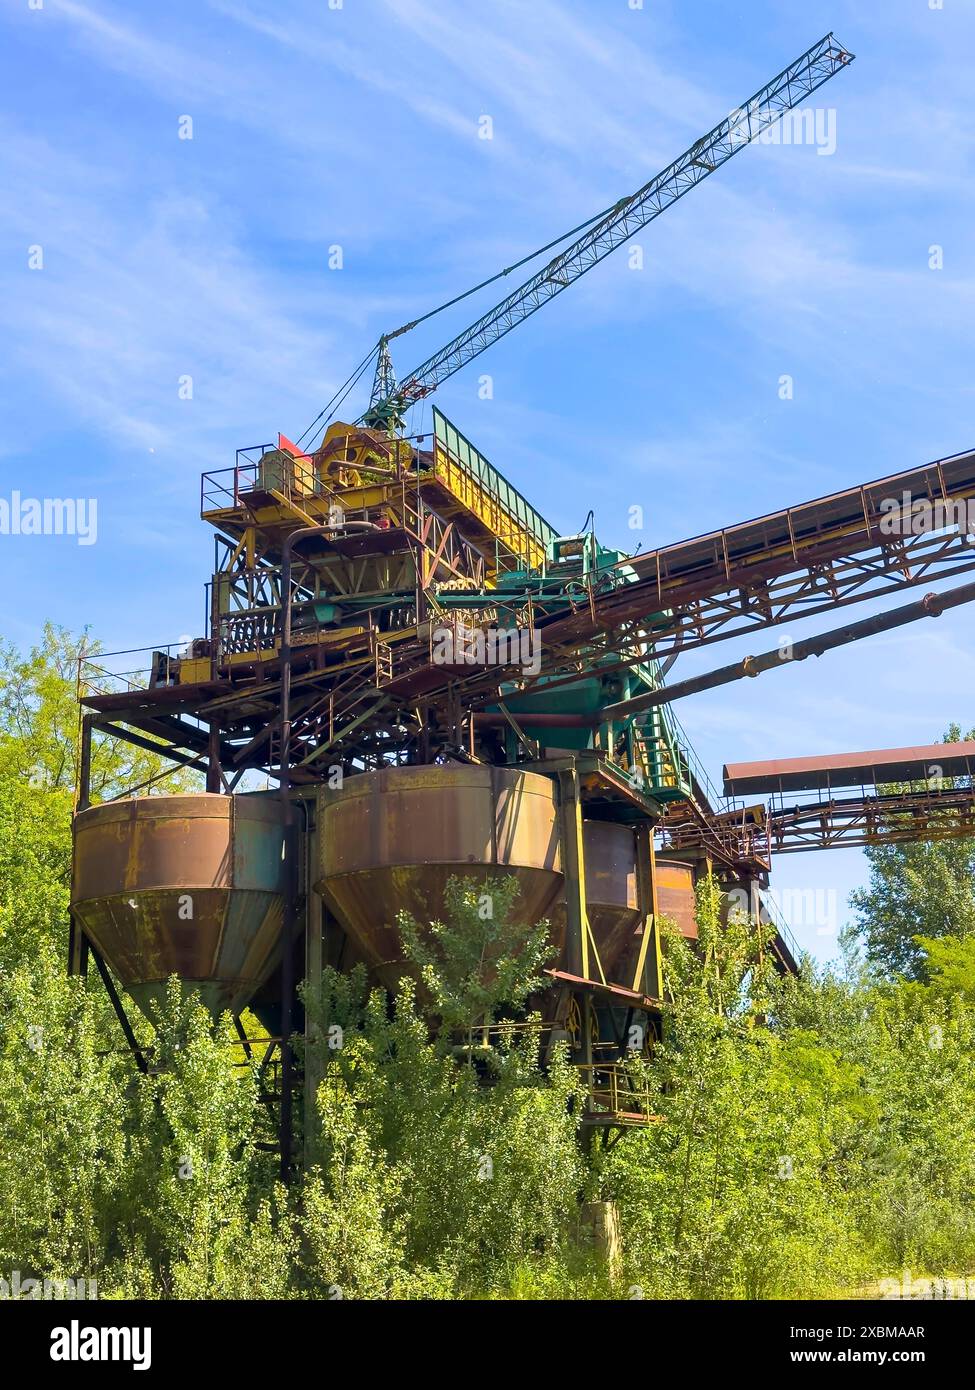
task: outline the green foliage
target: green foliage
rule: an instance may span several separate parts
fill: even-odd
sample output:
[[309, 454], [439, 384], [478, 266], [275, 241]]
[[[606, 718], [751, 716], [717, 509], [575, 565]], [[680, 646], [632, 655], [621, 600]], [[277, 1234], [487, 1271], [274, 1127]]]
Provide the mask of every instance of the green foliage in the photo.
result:
[[[261, 1189], [260, 1164], [252, 1144], [257, 1090], [249, 1070], [233, 1069], [229, 1018], [215, 1029], [205, 1008], [185, 997], [176, 979], [170, 979], [164, 1003], [157, 1011], [152, 1066], [132, 1087], [126, 1131], [126, 1184], [117, 1216], [157, 1276], [165, 1293], [181, 1297], [260, 1297], [262, 1277], [275, 1281], [276, 1274], [258, 1268], [251, 1273], [241, 1261], [241, 1243], [249, 1240], [248, 1208]], [[268, 1208], [261, 1211], [261, 1223], [267, 1224]]]
[[105, 1054], [105, 1020], [98, 995], [65, 976], [59, 962], [49, 958], [0, 978], [0, 1134], [0, 1267], [51, 1278], [94, 1278], [103, 1296], [220, 1298], [276, 1296], [287, 1287], [293, 1239], [279, 1217], [280, 1195], [273, 1193], [251, 1142], [255, 1091], [252, 1077], [229, 1066], [226, 1039], [201, 1006], [187, 1003], [174, 979], [159, 1017], [151, 1073], [139, 1076], [113, 1031], [113, 1050]]
[[414, 965], [446, 1032], [457, 1031], [470, 1040], [475, 1026], [492, 1023], [501, 1005], [519, 1010], [530, 996], [548, 983], [541, 972], [553, 954], [546, 921], [530, 927], [519, 921], [514, 908], [520, 886], [514, 876], [497, 876], [478, 886], [457, 877], [449, 878], [445, 893], [445, 920], [419, 926], [407, 912], [399, 913], [397, 921], [406, 956]]
[[782, 988], [759, 963], [754, 925], [733, 916], [724, 930], [720, 925], [720, 897], [715, 883], [707, 879], [699, 888], [697, 914], [703, 964], [678, 935], [666, 942], [672, 1002], [652, 1069], [660, 1090], [660, 1123], [616, 1148], [601, 1174], [605, 1194], [620, 1203], [629, 1281], [650, 1296], [759, 1298], [816, 1292], [852, 1278], [858, 1268], [841, 1208], [829, 1199], [837, 1178], [836, 1157], [858, 1125], [868, 1125], [872, 1111], [861, 1099], [859, 1073], [807, 1030], [781, 1035], [765, 1021]]
[[[571, 1213], [584, 1178], [574, 1116], [579, 1110], [579, 1083], [564, 1058], [555, 1058], [546, 1074], [538, 1066], [538, 1022], [493, 1034], [491, 1047], [452, 1049], [444, 1034], [433, 1034], [417, 1003], [413, 979], [402, 979], [391, 1017], [381, 990], [366, 997], [363, 973], [346, 980], [327, 969], [320, 989], [321, 1083], [319, 1097], [324, 1159], [310, 1180], [308, 1213], [314, 1216], [314, 1260], [307, 1273], [317, 1290], [339, 1289], [345, 1297], [425, 1297], [497, 1291], [533, 1258], [566, 1254]], [[425, 952], [417, 929], [409, 943], [436, 1011], [469, 1034], [474, 1022], [485, 1023], [498, 1005], [517, 1005], [541, 984], [537, 971], [545, 944], [534, 933], [505, 924], [513, 894], [508, 884], [494, 884], [495, 917], [486, 929], [476, 929], [469, 915], [477, 906], [478, 891], [460, 883], [453, 885], [444, 926], [433, 934], [438, 952]], [[491, 945], [473, 956], [465, 924]]]
[[943, 996], [947, 999], [959, 998], [969, 1005], [975, 1005], [975, 936], [967, 936], [961, 939], [945, 937], [939, 939], [919, 938], [918, 943], [925, 955], [925, 975], [931, 987], [932, 997]]
[[39, 958], [0, 975], [0, 1271], [13, 1270], [55, 1278], [102, 1278], [108, 1213], [114, 1204], [124, 1146], [118, 1112], [126, 1068], [125, 1059], [101, 1053], [104, 1037], [97, 1007], [78, 981], [68, 979], [50, 946]]
[[975, 1011], [963, 995], [946, 988], [941, 966], [934, 964], [932, 949], [941, 957], [968, 956], [962, 972], [970, 977], [974, 945], [966, 940], [957, 952], [945, 951], [946, 943], [921, 943], [923, 975], [935, 977], [929, 986], [907, 983], [880, 985], [868, 994], [869, 1018], [862, 1036], [862, 1063], [868, 1088], [883, 1098], [872, 1134], [861, 1195], [866, 1233], [895, 1270], [909, 1266], [939, 1273], [971, 1269], [975, 1264], [975, 1213], [970, 1199], [975, 1185], [975, 1151], [972, 1146], [975, 1082], [970, 1064], [975, 1044]]
[[[0, 646], [0, 776], [17, 776], [38, 790], [54, 795], [57, 807], [70, 809], [78, 778], [80, 723], [78, 696], [78, 659], [97, 657], [100, 648], [84, 634], [77, 638], [64, 628], [46, 624], [41, 643], [24, 656], [9, 644]], [[198, 776], [176, 770], [154, 753], [114, 737], [96, 734], [93, 740], [90, 780], [92, 802], [109, 799], [139, 784], [150, 782], [156, 790], [172, 791], [200, 784]]]
[[369, 1133], [358, 1118], [356, 1101], [344, 1087], [330, 1087], [319, 1103], [323, 1142], [328, 1152], [326, 1167], [312, 1170], [304, 1186], [302, 1228], [307, 1251], [304, 1272], [309, 1292], [316, 1297], [381, 1299], [408, 1293], [402, 1201], [402, 1175], [388, 1168], [371, 1146]]

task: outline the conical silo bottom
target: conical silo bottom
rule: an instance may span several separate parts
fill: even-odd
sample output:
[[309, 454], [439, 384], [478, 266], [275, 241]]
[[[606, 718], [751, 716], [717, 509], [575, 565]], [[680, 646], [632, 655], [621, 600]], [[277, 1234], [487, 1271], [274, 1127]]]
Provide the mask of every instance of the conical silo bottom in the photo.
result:
[[[243, 1008], [279, 960], [283, 901], [278, 894], [220, 889], [197, 890], [153, 889], [110, 898], [90, 899], [75, 904], [74, 912], [94, 946], [144, 1013], [149, 1000], [161, 1000], [167, 980], [174, 974], [185, 987], [193, 987], [215, 1017], [229, 1008], [234, 1014]], [[186, 918], [187, 899], [191, 900], [193, 917]]]
[[[528, 928], [552, 914], [563, 887], [554, 783], [547, 777], [513, 768], [456, 765], [390, 768], [349, 778], [339, 791], [322, 790], [319, 803], [319, 875], [314, 886], [376, 974], [391, 988], [406, 970], [406, 959], [396, 917], [405, 910], [422, 929], [444, 916], [446, 889], [451, 876], [461, 878], [477, 890], [498, 876], [513, 876], [519, 887], [512, 914]], [[565, 926], [552, 925], [552, 962], [562, 954]]]
[[285, 853], [285, 835], [277, 802], [262, 796], [202, 794], [142, 797], [88, 808], [76, 815], [72, 912], [86, 935], [143, 1012], [163, 995], [166, 981], [174, 974], [186, 988], [194, 987], [213, 1014], [240, 1010], [278, 963], [282, 920], [284, 876], [294, 857]]

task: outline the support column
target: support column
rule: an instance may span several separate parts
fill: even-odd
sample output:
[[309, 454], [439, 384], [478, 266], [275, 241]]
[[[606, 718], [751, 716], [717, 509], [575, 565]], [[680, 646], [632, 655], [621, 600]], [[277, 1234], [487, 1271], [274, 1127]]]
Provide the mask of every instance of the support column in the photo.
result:
[[108, 968], [100, 954], [93, 949], [94, 960], [107, 994], [121, 1026], [126, 1041], [133, 1054], [139, 1070], [144, 1074], [148, 1074], [148, 1063], [142, 1052]]
[[281, 1032], [280, 1051], [281, 1057], [279, 1127], [280, 1177], [285, 1184], [292, 1180], [293, 1141], [292, 1126], [293, 1102], [293, 1050], [291, 1042], [294, 988], [294, 945], [296, 916], [296, 884], [298, 853], [298, 838], [294, 826], [294, 818], [289, 816], [285, 823], [286, 846], [284, 902], [282, 916], [281, 992]]
[[87, 978], [89, 954], [89, 943], [80, 924], [71, 912], [69, 916], [68, 971], [69, 976], [79, 976], [83, 978]]
[[656, 882], [655, 852], [652, 827], [648, 825], [635, 830], [638, 898], [643, 921], [643, 933], [640, 952], [632, 987], [655, 999], [662, 999], [662, 964]]
[[751, 922], [755, 925], [758, 944], [758, 956], [760, 964], [764, 958], [764, 948], [762, 942], [762, 934], [760, 929], [761, 917], [761, 902], [758, 879], [753, 875], [748, 878], [749, 906], [749, 915]]
[[560, 770], [558, 774], [559, 796], [560, 843], [565, 888], [566, 910], [566, 967], [568, 972], [586, 979], [590, 978], [589, 925], [586, 906], [585, 889], [582, 815], [579, 774], [576, 767]]
[[[320, 1138], [317, 1105], [317, 1092], [323, 1076], [320, 1033], [312, 1015], [321, 1006], [321, 981], [324, 953], [323, 948], [324, 910], [322, 900], [316, 892], [309, 891], [306, 902], [305, 975], [307, 993], [305, 1011], [304, 1136], [304, 1165], [307, 1172], [318, 1159]], [[314, 849], [314, 836], [310, 836], [308, 847], [309, 863]]]
[[[78, 771], [75, 813], [88, 809], [90, 805], [90, 790], [93, 714], [85, 713], [81, 719], [78, 762]], [[69, 918], [68, 974], [87, 978], [89, 945], [80, 923], [71, 912]]]
[[208, 793], [218, 793], [222, 791], [223, 785], [220, 756], [220, 730], [219, 723], [215, 721], [209, 724], [208, 757], [206, 777], [206, 789]]
[[85, 713], [81, 721], [78, 778], [78, 784], [75, 810], [80, 811], [87, 809], [90, 805], [90, 780], [91, 770], [93, 714]]
[[583, 1064], [589, 1069], [586, 1073], [592, 1086], [593, 1078], [592, 1067], [594, 1062], [593, 1045], [593, 1033], [596, 1016], [594, 1008], [592, 995], [587, 991], [582, 998], [582, 1042], [581, 1053]]

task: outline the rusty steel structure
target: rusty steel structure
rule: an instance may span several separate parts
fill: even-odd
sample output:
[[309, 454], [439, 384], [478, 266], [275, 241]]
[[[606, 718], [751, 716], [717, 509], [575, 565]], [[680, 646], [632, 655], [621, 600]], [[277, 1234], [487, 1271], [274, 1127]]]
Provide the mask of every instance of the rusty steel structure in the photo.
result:
[[[295, 981], [326, 961], [344, 969], [359, 961], [388, 989], [405, 967], [395, 914], [435, 920], [451, 874], [483, 882], [497, 871], [515, 875], [524, 923], [548, 920], [555, 962], [543, 1020], [552, 1038], [565, 1038], [594, 1085], [591, 1127], [629, 1126], [645, 1111], [606, 1111], [598, 1097], [626, 1093], [626, 1041], [635, 1020], [650, 1040], [660, 1026], [662, 915], [693, 940], [695, 882], [712, 868], [725, 888], [744, 890], [754, 921], [768, 924], [778, 968], [795, 970], [800, 952], [764, 897], [773, 853], [944, 837], [973, 832], [972, 748], [939, 746], [727, 769], [723, 796], [710, 786], [671, 710], [662, 673], [682, 650], [952, 575], [974, 564], [967, 534], [914, 535], [909, 523], [918, 502], [975, 497], [975, 455], [964, 454], [635, 558], [603, 548], [591, 533], [562, 538], [439, 411], [430, 443], [340, 423], [307, 455], [283, 437], [236, 468], [217, 508], [212, 474], [204, 481], [204, 518], [217, 528], [221, 562], [208, 587], [211, 629], [180, 653], [154, 649], [137, 669], [99, 655], [82, 663], [83, 780], [76, 829], [76, 957], [88, 943], [139, 1003], [170, 973], [202, 985], [214, 1008], [254, 1002], [277, 1027], [284, 1126], [294, 1085], [290, 1042]], [[204, 777], [201, 805], [228, 808], [216, 822], [186, 813], [187, 798], [147, 797], [88, 809], [86, 775], [92, 738], [122, 737]], [[259, 888], [238, 869], [234, 833], [254, 820], [278, 849], [277, 870]], [[854, 641], [951, 607], [952, 590], [839, 630]], [[211, 903], [190, 928], [174, 916], [185, 889]], [[947, 784], [918, 786], [937, 762]], [[256, 772], [277, 791], [243, 791]], [[220, 824], [212, 846], [198, 827]], [[152, 816], [168, 835], [155, 848]]]
[[[329, 420], [317, 442], [277, 440], [239, 451], [231, 468], [202, 475], [199, 511], [216, 535], [203, 632], [188, 644], [81, 659], [81, 747], [72, 903], [71, 970], [82, 972], [93, 957], [140, 1066], [146, 1066], [122, 993], [148, 1011], [171, 974], [238, 1019], [248, 1006], [265, 1026], [263, 1075], [273, 1066], [282, 1177], [294, 1171], [292, 1107], [302, 1085], [310, 1105], [316, 1078], [297, 1066], [291, 1039], [306, 1023], [295, 984], [362, 964], [375, 986], [391, 990], [409, 967], [396, 917], [407, 910], [424, 930], [442, 914], [451, 877], [484, 886], [499, 874], [515, 879], [519, 923], [548, 922], [551, 986], [536, 999], [543, 1052], [565, 1046], [589, 1085], [585, 1129], [607, 1136], [653, 1120], [653, 1102], [632, 1079], [629, 1057], [659, 1036], [664, 992], [662, 918], [695, 940], [695, 884], [710, 871], [747, 914], [779, 970], [796, 970], [800, 952], [765, 894], [774, 852], [971, 833], [974, 799], [968, 747], [942, 757], [945, 785], [917, 786], [919, 749], [855, 758], [829, 768], [727, 769], [724, 796], [709, 784], [671, 707], [676, 697], [775, 667], [773, 653], [689, 682], [666, 684], [675, 659], [694, 648], [951, 578], [975, 569], [975, 548], [964, 526], [932, 531], [915, 525], [919, 508], [966, 506], [975, 496], [975, 453], [967, 452], [634, 557], [600, 544], [592, 530], [563, 536], [436, 407], [425, 434], [406, 430], [406, 409], [681, 196], [789, 107], [848, 65], [853, 57], [828, 35], [642, 189], [576, 230], [584, 235], [397, 387], [385, 334], [369, 409], [358, 421]], [[92, 744], [117, 738], [158, 755], [161, 770], [108, 804], [90, 805]], [[789, 651], [787, 661], [894, 628], [972, 599], [973, 584], [847, 626]], [[169, 796], [153, 792], [166, 769], [199, 775], [200, 792]], [[836, 780], [870, 770], [904, 786], [872, 790]], [[484, 1024], [485, 1045], [521, 1019]], [[814, 800], [785, 805], [799, 784]]]

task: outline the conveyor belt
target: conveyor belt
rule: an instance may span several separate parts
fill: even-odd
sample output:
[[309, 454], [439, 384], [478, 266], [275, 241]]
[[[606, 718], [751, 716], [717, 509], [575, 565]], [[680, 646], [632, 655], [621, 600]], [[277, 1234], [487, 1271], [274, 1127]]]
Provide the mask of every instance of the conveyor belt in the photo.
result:
[[797, 791], [854, 787], [898, 782], [927, 781], [938, 778], [975, 775], [975, 741], [920, 746], [726, 765], [723, 770], [724, 794], [729, 797], [764, 795]]

